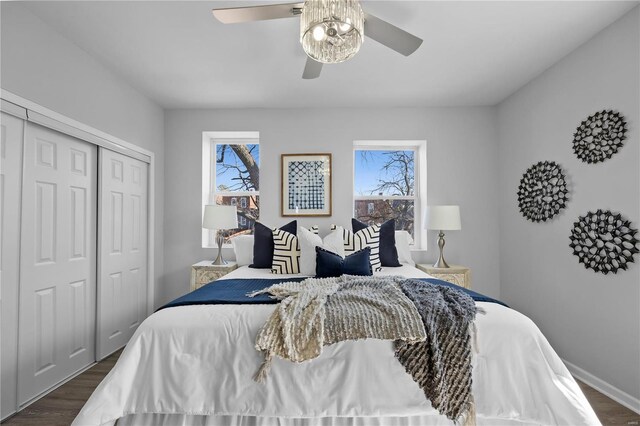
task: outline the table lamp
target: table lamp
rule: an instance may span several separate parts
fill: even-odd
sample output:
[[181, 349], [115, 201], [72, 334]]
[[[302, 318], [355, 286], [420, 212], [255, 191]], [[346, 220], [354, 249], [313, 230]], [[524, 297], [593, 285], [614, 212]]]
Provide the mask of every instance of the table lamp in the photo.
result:
[[433, 266], [436, 268], [449, 268], [449, 266], [445, 260], [443, 254], [443, 250], [445, 243], [445, 235], [443, 231], [448, 230], [460, 230], [461, 226], [459, 206], [455, 205], [448, 205], [444, 206], [428, 206], [426, 212], [425, 228], [429, 230], [439, 230], [438, 246], [440, 251], [439, 258]]
[[221, 230], [230, 229], [234, 229], [238, 227], [237, 216], [237, 210], [235, 206], [213, 205], [206, 205], [205, 207], [202, 227], [206, 229], [217, 230], [216, 238], [216, 242], [218, 246], [218, 257], [211, 263], [214, 265], [226, 265], [227, 263], [222, 256], [222, 245], [224, 241], [224, 237]]

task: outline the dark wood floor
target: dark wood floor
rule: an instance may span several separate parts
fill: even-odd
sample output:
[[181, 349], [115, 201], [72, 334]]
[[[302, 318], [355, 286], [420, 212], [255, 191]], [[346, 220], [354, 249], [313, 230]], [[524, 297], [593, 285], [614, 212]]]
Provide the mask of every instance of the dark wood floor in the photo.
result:
[[112, 355], [58, 388], [5, 421], [1, 425], [48, 426], [69, 426], [95, 389], [116, 363], [121, 351], [119, 351]]
[[[23, 410], [3, 423], [3, 425], [48, 426], [58, 426], [69, 425], [80, 410], [95, 388], [115, 364], [120, 354], [118, 352], [106, 359]], [[604, 426], [617, 425], [636, 426], [640, 425], [640, 416], [579, 381], [578, 382]]]

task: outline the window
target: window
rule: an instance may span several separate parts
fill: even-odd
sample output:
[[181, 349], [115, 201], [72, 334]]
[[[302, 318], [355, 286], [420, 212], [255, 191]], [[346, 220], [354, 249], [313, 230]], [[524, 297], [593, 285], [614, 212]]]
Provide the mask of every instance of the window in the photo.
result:
[[[204, 132], [203, 137], [203, 206], [207, 204], [215, 204], [236, 206], [238, 214], [238, 229], [224, 231], [228, 238], [240, 234], [252, 234], [255, 223], [259, 218], [259, 178], [260, 156], [259, 141], [257, 132]], [[203, 247], [215, 247], [215, 232], [203, 229]]]
[[383, 222], [390, 219], [396, 219], [396, 230], [406, 230], [414, 239], [417, 246], [421, 247], [424, 240], [424, 232], [420, 226], [421, 200], [427, 199], [423, 192], [427, 187], [420, 180], [427, 177], [423, 164], [426, 166], [425, 141], [368, 141], [354, 143], [354, 217], [362, 222], [371, 224]]

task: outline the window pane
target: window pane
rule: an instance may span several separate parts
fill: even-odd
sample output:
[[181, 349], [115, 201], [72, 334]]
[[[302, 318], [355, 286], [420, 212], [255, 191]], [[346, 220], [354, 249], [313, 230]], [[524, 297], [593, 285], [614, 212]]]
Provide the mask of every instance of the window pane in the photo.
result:
[[392, 219], [396, 219], [396, 230], [406, 230], [414, 237], [414, 200], [355, 200], [355, 218], [367, 224], [380, 224], [387, 220]]
[[259, 191], [259, 144], [216, 144], [216, 149], [214, 162], [216, 182], [216, 191]]
[[253, 234], [253, 231], [255, 223], [259, 218], [259, 196], [216, 196], [216, 204], [221, 205], [235, 205], [238, 212], [238, 223], [239, 227], [237, 229], [224, 231], [226, 236], [231, 237], [242, 234]]
[[379, 150], [355, 150], [354, 169], [355, 173], [354, 194], [358, 196], [376, 195], [391, 196], [414, 196], [414, 162], [415, 152], [411, 150], [389, 150], [385, 151]]

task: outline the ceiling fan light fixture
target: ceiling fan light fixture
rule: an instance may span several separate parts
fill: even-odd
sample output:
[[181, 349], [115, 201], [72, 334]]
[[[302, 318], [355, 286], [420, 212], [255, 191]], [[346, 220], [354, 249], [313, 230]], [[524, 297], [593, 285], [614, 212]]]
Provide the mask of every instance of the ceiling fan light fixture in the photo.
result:
[[309, 57], [321, 63], [338, 63], [346, 61], [355, 55], [359, 50], [363, 41], [364, 14], [358, 0], [306, 0], [302, 9], [301, 18], [300, 40], [304, 50]]

